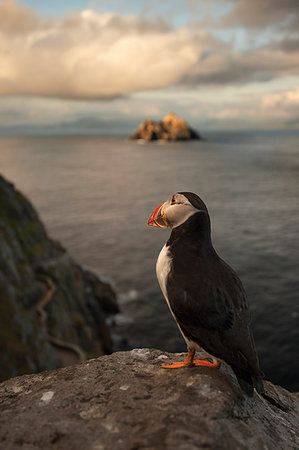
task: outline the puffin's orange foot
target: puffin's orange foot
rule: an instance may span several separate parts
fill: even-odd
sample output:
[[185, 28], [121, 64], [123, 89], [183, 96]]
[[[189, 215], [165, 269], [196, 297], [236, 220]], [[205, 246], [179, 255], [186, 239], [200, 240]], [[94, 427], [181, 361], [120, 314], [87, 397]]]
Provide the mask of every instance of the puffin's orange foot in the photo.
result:
[[163, 365], [161, 366], [162, 368], [171, 369], [181, 368], [186, 367], [190, 367], [194, 366], [193, 359], [195, 354], [195, 350], [193, 348], [192, 350], [188, 348], [188, 354], [184, 362], [180, 362], [174, 363], [170, 365]]
[[161, 368], [169, 369], [173, 369], [187, 367], [191, 367], [195, 365], [192, 363], [186, 363], [185, 361], [183, 362], [178, 362], [168, 365], [161, 365]]
[[221, 361], [219, 360], [216, 361], [216, 363], [212, 363], [206, 360], [194, 360], [193, 363], [196, 366], [205, 366], [209, 367], [220, 368], [221, 364]]

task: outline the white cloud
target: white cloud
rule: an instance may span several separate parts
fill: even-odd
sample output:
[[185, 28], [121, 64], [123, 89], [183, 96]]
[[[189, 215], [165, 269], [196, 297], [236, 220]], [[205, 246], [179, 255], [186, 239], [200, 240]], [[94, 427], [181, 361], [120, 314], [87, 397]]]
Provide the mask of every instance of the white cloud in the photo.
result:
[[108, 12], [102, 13], [89, 10], [70, 14], [61, 18], [42, 19], [36, 15], [34, 11], [11, 0], [0, 1], [0, 95], [38, 96], [75, 99], [93, 99], [110, 98], [148, 90], [154, 90], [177, 85], [188, 86], [205, 86], [245, 84], [254, 81], [263, 82], [270, 79], [288, 74], [299, 74], [299, 51], [292, 47], [292, 52], [285, 52], [279, 43], [242, 52], [238, 52], [212, 35], [204, 32], [200, 26], [178, 27], [171, 26], [161, 19], [149, 20], [141, 16], [129, 15]]
[[262, 101], [262, 106], [267, 109], [278, 108], [282, 108], [297, 107], [299, 113], [299, 87], [293, 89], [275, 93], [269, 94], [264, 97]]
[[1, 2], [0, 8], [0, 94], [49, 96], [67, 98], [92, 98], [111, 97], [144, 90], [165, 87], [178, 82], [181, 78], [197, 61], [201, 51], [200, 43], [194, 42], [192, 34], [185, 29], [173, 30], [162, 23], [153, 24], [135, 16], [108, 13], [100, 14], [90, 10], [74, 13], [61, 19], [44, 20], [38, 19], [32, 11], [22, 6], [17, 6], [12, 0]]

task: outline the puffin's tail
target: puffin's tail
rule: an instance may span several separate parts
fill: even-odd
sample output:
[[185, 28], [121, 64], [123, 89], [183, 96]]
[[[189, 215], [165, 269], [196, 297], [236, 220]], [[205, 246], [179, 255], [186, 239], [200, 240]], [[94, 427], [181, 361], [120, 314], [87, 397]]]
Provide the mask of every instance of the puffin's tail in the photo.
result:
[[233, 369], [237, 377], [238, 382], [243, 391], [249, 396], [252, 397], [254, 392], [254, 387], [258, 393], [267, 401], [272, 405], [276, 407], [285, 412], [289, 409], [288, 405], [281, 403], [278, 399], [273, 397], [270, 392], [265, 392], [264, 387], [263, 380], [263, 376], [262, 372], [257, 375], [252, 375], [245, 371], [241, 369], [233, 367]]
[[262, 378], [262, 374], [253, 374], [253, 375], [246, 371], [241, 369], [238, 367], [233, 367], [233, 369], [236, 375], [239, 384], [241, 388], [247, 395], [251, 397], [253, 396], [254, 389], [255, 387], [256, 391], [260, 394], [264, 394], [264, 387]]

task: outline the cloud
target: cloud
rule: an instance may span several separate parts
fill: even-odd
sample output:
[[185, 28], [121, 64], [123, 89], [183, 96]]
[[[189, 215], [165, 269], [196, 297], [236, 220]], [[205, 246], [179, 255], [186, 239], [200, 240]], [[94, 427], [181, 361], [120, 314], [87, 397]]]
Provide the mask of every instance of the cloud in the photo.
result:
[[149, 22], [141, 17], [111, 13], [99, 14], [90, 10], [71, 14], [61, 19], [41, 20], [29, 9], [19, 5], [10, 0], [0, 3], [0, 95], [30, 95], [66, 98], [106, 98], [144, 90], [166, 87], [178, 81], [198, 59], [201, 51], [201, 46], [186, 29], [174, 30], [161, 21]]
[[[177, 27], [160, 18], [151, 19], [141, 16], [107, 12], [102, 13], [91, 10], [72, 13], [63, 17], [49, 18], [42, 19], [32, 10], [12, 0], [5, 0], [0, 3], [0, 95], [13, 96], [33, 96], [72, 99], [111, 99], [142, 91], [150, 91], [177, 86], [184, 87], [238, 85], [255, 82], [264, 82], [277, 77], [299, 74], [299, 50], [296, 37], [277, 38], [266, 45], [237, 51], [232, 44], [224, 43], [220, 37], [204, 30], [199, 23], [188, 26]], [[261, 0], [261, 5], [256, 1], [236, 0], [234, 9], [223, 17], [225, 23], [236, 23], [237, 19], [253, 24], [255, 20], [266, 21], [267, 4], [272, 16], [272, 20], [276, 20], [276, 14], [265, 0]], [[295, 12], [297, 1], [286, 0], [286, 4]], [[280, 6], [279, 10], [283, 17], [288, 17], [287, 7]], [[248, 10], [248, 19], [240, 15]], [[277, 0], [273, 0], [275, 4], [284, 3]], [[196, 2], [188, 0], [189, 5]]]
[[229, 49], [211, 52], [201, 63], [194, 66], [181, 82], [194, 86], [202, 84], [227, 85], [232, 84], [236, 85], [255, 82], [265, 82], [281, 76], [299, 75], [299, 48], [294, 48], [289, 53], [282, 51], [279, 44], [274, 46], [266, 46], [241, 52], [234, 52]]
[[299, 19], [299, 4], [298, 0], [225, 0], [230, 3], [235, 1], [235, 7], [230, 12], [223, 16], [222, 21], [222, 25], [229, 26], [236, 26], [254, 29], [277, 26], [277, 25], [281, 28], [289, 27], [288, 29], [292, 28], [298, 31]]
[[262, 106], [267, 109], [276, 109], [281, 111], [287, 108], [292, 108], [296, 109], [299, 114], [299, 87], [281, 92], [272, 93], [265, 96], [262, 101]]
[[195, 128], [204, 134], [209, 129], [221, 129], [272, 128], [276, 129], [287, 128], [299, 128], [299, 88], [281, 90], [278, 86], [282, 83], [278, 81], [271, 84], [272, 88], [266, 93], [262, 87], [257, 90], [248, 90], [246, 86], [241, 86], [237, 89], [229, 87], [225, 89], [197, 90], [188, 91], [174, 88], [166, 92], [142, 93], [133, 96], [129, 99], [121, 97], [112, 101], [85, 101], [33, 98], [0, 98], [0, 134], [121, 134], [129, 136], [143, 120], [150, 118], [159, 120], [170, 111], [175, 111], [178, 115], [183, 117]]
[[279, 50], [286, 53], [298, 53], [299, 45], [299, 37], [290, 38], [289, 37], [282, 39], [280, 42], [273, 45], [269, 46], [270, 51], [271, 47], [275, 50]]
[[262, 123], [262, 127], [275, 128], [293, 128], [298, 127], [299, 111], [299, 88], [288, 89], [288, 90], [273, 92], [260, 96], [256, 94], [244, 95], [239, 98], [235, 97], [225, 102], [223, 106], [217, 110], [214, 106], [209, 106], [206, 116], [215, 122], [218, 120], [221, 124], [235, 126], [239, 123], [242, 128], [252, 127], [259, 128]]

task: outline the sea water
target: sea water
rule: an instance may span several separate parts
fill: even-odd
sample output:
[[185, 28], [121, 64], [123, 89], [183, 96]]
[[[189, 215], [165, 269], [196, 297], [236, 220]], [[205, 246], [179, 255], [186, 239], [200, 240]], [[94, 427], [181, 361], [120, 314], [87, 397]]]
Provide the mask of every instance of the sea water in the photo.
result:
[[213, 242], [218, 254], [236, 270], [244, 284], [252, 310], [252, 325], [262, 368], [267, 378], [292, 390], [299, 390], [298, 372], [299, 314], [299, 133], [245, 133], [219, 132], [209, 134], [208, 140], [188, 143], [156, 143], [144, 144], [124, 138], [89, 136], [49, 137], [0, 137], [0, 172], [32, 201], [52, 238], [60, 240], [77, 261], [113, 281], [119, 296], [121, 314], [115, 318], [113, 329], [116, 349], [140, 347], [153, 347], [171, 351], [185, 351], [185, 345], [160, 291], [155, 274], [155, 263], [159, 252], [169, 235], [169, 231], [146, 226], [152, 211], [173, 193], [179, 191], [191, 191], [200, 195], [206, 203], [211, 217]]

